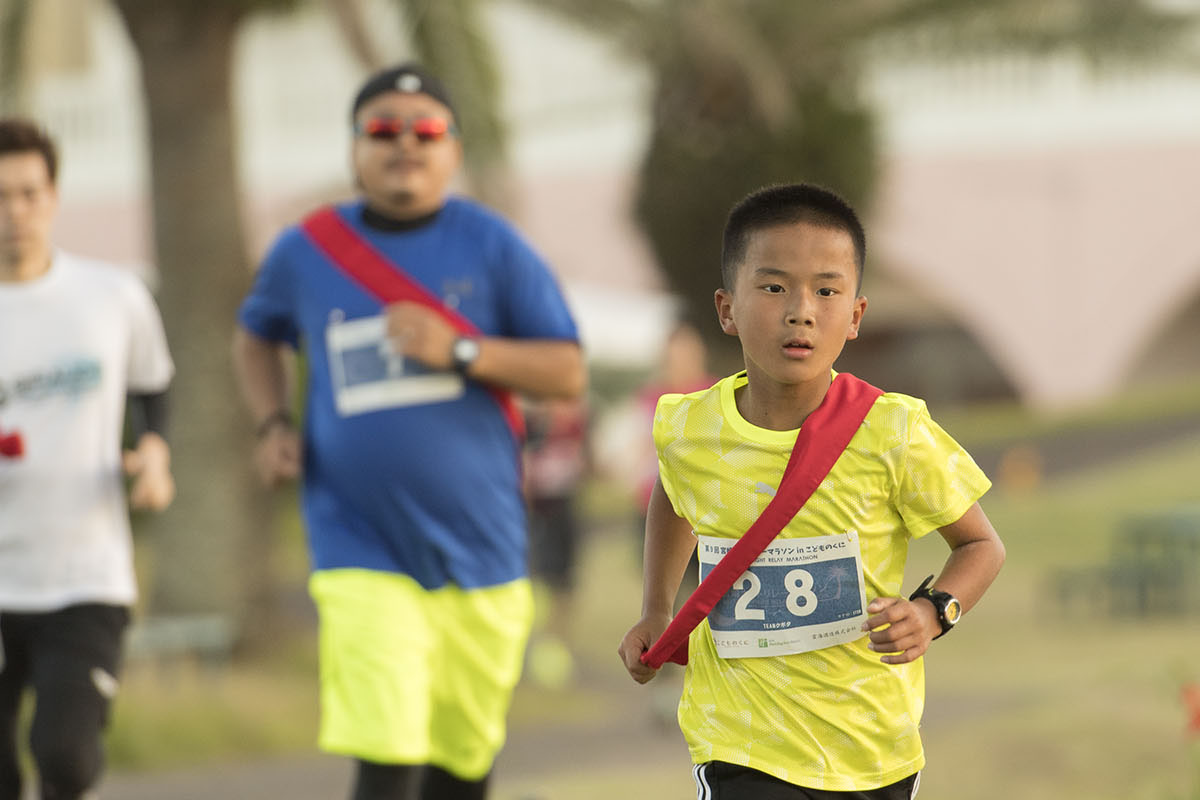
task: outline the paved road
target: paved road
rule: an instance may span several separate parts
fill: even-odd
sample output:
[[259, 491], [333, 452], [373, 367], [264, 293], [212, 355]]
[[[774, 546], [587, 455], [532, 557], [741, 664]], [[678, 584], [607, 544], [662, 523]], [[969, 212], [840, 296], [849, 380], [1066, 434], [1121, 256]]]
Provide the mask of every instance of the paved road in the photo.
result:
[[968, 448], [979, 466], [991, 477], [996, 478], [1002, 458], [1014, 446], [1029, 446], [1037, 455], [1041, 469], [1046, 477], [1054, 477], [1132, 457], [1179, 440], [1200, 436], [1200, 413], [1187, 416], [1170, 416], [1158, 419], [1139, 420], [1136, 424], [1104, 427], [1099, 429], [1087, 428], [1072, 429], [1039, 438], [1019, 439], [1014, 441]]
[[[648, 724], [616, 735], [612, 729], [584, 730], [567, 726], [514, 732], [495, 769], [493, 787], [497, 800], [561, 800], [552, 794], [544, 794], [546, 785], [568, 786], [573, 778], [583, 783], [596, 777], [617, 775], [640, 769], [676, 771], [681, 786], [689, 781], [687, 752], [677, 733], [660, 732]], [[107, 778], [99, 795], [104, 800], [252, 800], [284, 798], [291, 800], [337, 800], [348, 796], [353, 771], [347, 759], [311, 754], [266, 761], [173, 771], [164, 773], [114, 774]]]
[[[515, 710], [508, 742], [494, 769], [493, 796], [498, 800], [572, 800], [569, 785], [634, 773], [658, 772], [677, 778], [679, 787], [691, 787], [688, 756], [679, 729], [658, 724], [649, 704], [650, 690], [617, 680], [618, 676], [608, 672], [584, 676], [572, 695], [562, 695], [560, 705], [577, 709], [559, 714], [539, 710], [541, 717], [529, 718]], [[353, 773], [348, 760], [314, 753], [251, 763], [192, 768], [161, 773], [109, 774], [100, 790], [101, 800], [276, 800], [340, 800], [348, 795]], [[554, 706], [554, 694], [542, 695], [542, 704]], [[559, 718], [545, 719], [548, 712]]]

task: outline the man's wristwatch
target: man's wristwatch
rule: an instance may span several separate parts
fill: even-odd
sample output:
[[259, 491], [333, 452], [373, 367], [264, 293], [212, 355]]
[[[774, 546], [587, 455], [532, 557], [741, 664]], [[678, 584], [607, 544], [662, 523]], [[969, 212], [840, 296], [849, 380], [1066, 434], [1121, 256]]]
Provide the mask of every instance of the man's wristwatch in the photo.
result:
[[941, 628], [941, 633], [934, 637], [936, 639], [948, 632], [960, 619], [962, 615], [962, 607], [960, 602], [952, 595], [946, 592], [934, 589], [929, 586], [934, 577], [930, 574], [909, 597], [911, 602], [921, 598], [928, 600], [935, 608]]
[[480, 354], [480, 343], [478, 339], [470, 336], [459, 336], [453, 341], [451, 352], [452, 366], [455, 372], [464, 376]]

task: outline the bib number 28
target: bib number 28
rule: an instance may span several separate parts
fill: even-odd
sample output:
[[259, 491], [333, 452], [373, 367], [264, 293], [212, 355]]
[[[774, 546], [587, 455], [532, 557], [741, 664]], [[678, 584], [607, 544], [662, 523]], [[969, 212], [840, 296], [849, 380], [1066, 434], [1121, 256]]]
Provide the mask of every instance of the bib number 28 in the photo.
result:
[[[792, 615], [799, 617], [807, 617], [817, 609], [818, 598], [813, 589], [815, 581], [808, 569], [796, 568], [787, 572], [783, 580], [786, 591], [785, 606]], [[765, 619], [765, 610], [752, 607], [751, 603], [758, 596], [762, 589], [761, 579], [754, 572], [746, 571], [733, 586], [739, 590], [745, 590], [735, 604], [735, 619], [741, 621]]]

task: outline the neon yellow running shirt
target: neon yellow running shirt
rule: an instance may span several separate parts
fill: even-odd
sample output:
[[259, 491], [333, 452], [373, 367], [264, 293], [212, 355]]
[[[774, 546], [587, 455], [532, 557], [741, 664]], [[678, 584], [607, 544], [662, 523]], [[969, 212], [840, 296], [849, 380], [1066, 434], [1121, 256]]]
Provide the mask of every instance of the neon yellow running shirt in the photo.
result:
[[[866, 790], [888, 785], [923, 768], [924, 756], [918, 730], [924, 703], [923, 661], [887, 666], [868, 648], [865, 636], [850, 643], [793, 655], [723, 659], [717, 654], [707, 619], [690, 635], [690, 654], [678, 717], [695, 764], [716, 760], [749, 766], [799, 786], [834, 791]], [[880, 596], [900, 596], [909, 541], [959, 519], [990, 487], [990, 482], [966, 452], [930, 418], [923, 400], [888, 392], [878, 399], [838, 462], [802, 510], [780, 534], [779, 539], [854, 533], [858, 537], [866, 602]], [[686, 395], [665, 395], [658, 404], [653, 428], [662, 482], [676, 513], [690, 522], [697, 536], [736, 538], [748, 529], [770, 500], [789, 457], [798, 431], [772, 431], [749, 424], [738, 412], [733, 394], [748, 381], [744, 372], [724, 379], [709, 389]]]

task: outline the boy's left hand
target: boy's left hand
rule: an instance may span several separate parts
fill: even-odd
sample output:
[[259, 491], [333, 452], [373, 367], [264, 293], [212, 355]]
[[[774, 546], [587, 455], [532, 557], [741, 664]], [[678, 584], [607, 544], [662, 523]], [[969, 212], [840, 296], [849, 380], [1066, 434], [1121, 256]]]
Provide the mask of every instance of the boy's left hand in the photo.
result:
[[914, 661], [925, 653], [930, 643], [942, 630], [937, 618], [937, 613], [932, 604], [923, 600], [912, 601], [898, 597], [882, 597], [872, 600], [867, 609], [869, 616], [863, 627], [863, 631], [870, 631], [868, 647], [875, 652], [886, 653], [881, 659], [882, 663], [901, 664]]

